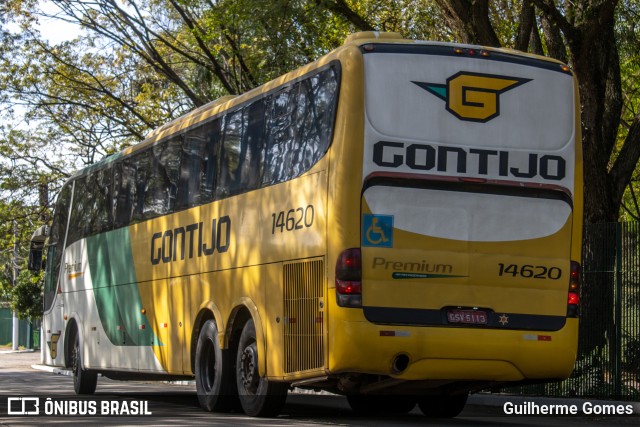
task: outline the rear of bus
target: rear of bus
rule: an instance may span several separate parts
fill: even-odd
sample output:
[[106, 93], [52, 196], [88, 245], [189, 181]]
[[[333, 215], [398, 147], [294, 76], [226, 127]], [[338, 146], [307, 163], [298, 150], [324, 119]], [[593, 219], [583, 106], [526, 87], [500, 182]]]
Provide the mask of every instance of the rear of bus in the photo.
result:
[[509, 383], [567, 378], [574, 366], [577, 346], [582, 210], [582, 178], [575, 79], [568, 67], [550, 60], [507, 51], [457, 45], [381, 40], [360, 43], [364, 76], [364, 117], [360, 214], [351, 224], [361, 232], [359, 242], [347, 242], [337, 258], [329, 334], [329, 372], [342, 376], [343, 389], [349, 392], [349, 383], [358, 383], [353, 392], [407, 393], [434, 390], [470, 390]]

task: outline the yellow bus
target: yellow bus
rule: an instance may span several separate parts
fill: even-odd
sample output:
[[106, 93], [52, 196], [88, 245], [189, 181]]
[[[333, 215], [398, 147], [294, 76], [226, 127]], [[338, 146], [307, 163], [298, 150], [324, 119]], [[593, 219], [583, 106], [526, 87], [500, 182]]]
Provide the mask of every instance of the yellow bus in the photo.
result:
[[577, 83], [569, 67], [552, 60], [507, 50], [465, 45], [405, 40], [395, 33], [352, 34], [341, 47], [310, 64], [237, 97], [224, 97], [151, 132], [144, 142], [76, 173], [60, 191], [51, 227], [39, 230], [33, 238], [32, 268], [38, 268], [42, 251], [47, 253], [42, 357], [45, 364], [72, 368], [76, 393], [94, 393], [98, 374], [117, 379], [195, 378], [199, 402], [208, 411], [242, 410], [253, 417], [278, 415], [291, 387], [320, 389], [345, 395], [354, 411], [407, 412], [418, 406], [426, 416], [456, 416], [464, 407], [468, 393], [487, 388], [567, 378], [573, 369], [577, 345], [582, 219], [582, 171]]

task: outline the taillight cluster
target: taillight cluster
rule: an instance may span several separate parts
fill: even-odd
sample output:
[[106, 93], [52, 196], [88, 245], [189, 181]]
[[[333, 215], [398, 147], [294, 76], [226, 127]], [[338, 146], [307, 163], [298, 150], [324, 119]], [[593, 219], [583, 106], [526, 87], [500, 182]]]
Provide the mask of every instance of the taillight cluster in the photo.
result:
[[575, 261], [571, 261], [570, 268], [570, 281], [568, 294], [568, 298], [567, 317], [578, 317], [579, 311], [580, 296], [581, 274], [581, 267], [579, 263]]
[[361, 256], [361, 252], [360, 248], [351, 248], [343, 251], [338, 258], [336, 265], [335, 276], [336, 293], [338, 305], [342, 307], [362, 307]]

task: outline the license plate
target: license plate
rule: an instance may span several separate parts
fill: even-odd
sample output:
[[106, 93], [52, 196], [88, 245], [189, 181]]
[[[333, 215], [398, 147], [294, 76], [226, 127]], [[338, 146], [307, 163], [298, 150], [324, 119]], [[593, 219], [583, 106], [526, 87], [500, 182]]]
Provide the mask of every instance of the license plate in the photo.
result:
[[487, 320], [488, 318], [486, 312], [477, 310], [451, 310], [447, 312], [447, 318], [449, 323], [468, 324], [487, 324]]

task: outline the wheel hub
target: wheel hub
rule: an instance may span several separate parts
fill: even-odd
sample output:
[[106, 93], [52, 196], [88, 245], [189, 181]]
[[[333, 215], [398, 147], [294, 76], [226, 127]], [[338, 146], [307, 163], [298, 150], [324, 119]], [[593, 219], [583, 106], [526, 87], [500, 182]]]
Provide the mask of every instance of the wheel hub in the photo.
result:
[[254, 393], [257, 391], [259, 379], [259, 376], [257, 368], [257, 354], [255, 344], [252, 344], [244, 349], [241, 356], [240, 371], [242, 383], [247, 391]]

